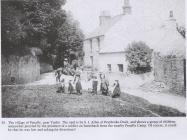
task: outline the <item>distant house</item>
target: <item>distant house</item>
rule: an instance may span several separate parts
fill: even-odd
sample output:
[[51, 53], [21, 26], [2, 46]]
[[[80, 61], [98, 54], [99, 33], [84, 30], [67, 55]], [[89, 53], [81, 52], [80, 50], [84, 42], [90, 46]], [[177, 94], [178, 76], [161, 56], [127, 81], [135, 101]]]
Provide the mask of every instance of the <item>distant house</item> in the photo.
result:
[[148, 46], [154, 50], [154, 52], [159, 52], [164, 55], [173, 54], [184, 54], [185, 50], [185, 39], [177, 32], [176, 25], [176, 21], [171, 10], [169, 18], [164, 21], [159, 25], [154, 23], [150, 23], [150, 21], [143, 18], [132, 13], [132, 9], [130, 5], [129, 0], [124, 0], [123, 13], [117, 16], [111, 17], [109, 12], [105, 11], [102, 12], [99, 18], [100, 20], [100, 24], [91, 34], [87, 35], [84, 41], [84, 53], [85, 51], [84, 64], [87, 66], [91, 66], [96, 69], [103, 72], [116, 72], [123, 73], [127, 72], [127, 68], [128, 64], [125, 58], [125, 48], [127, 48], [128, 44], [134, 41], [141, 41], [145, 42]]

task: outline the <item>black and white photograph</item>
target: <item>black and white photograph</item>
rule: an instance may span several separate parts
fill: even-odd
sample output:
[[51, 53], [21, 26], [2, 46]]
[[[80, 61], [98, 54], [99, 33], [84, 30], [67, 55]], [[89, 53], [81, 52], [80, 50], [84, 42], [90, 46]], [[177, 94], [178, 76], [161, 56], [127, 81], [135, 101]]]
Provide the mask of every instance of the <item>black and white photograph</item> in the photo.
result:
[[38, 118], [99, 117], [186, 117], [186, 57], [185, 36], [186, 32], [185, 21], [185, 0], [1, 0], [1, 98], [2, 118]]

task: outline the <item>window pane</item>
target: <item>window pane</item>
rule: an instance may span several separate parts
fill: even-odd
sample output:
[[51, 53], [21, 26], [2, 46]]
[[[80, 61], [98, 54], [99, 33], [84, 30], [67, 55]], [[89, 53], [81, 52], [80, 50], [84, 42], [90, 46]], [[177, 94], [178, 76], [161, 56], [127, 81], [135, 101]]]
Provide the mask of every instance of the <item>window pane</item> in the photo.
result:
[[107, 64], [108, 71], [112, 71], [111, 64]]
[[118, 64], [118, 68], [119, 72], [123, 72], [123, 64]]

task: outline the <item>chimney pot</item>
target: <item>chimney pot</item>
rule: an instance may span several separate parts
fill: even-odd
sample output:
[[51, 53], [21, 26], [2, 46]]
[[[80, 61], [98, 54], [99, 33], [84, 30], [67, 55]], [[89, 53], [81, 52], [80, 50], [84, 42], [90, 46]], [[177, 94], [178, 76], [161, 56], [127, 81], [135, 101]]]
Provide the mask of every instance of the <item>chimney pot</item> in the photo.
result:
[[171, 18], [175, 17], [173, 15], [173, 11], [170, 11], [170, 18]]
[[133, 8], [131, 8], [129, 0], [124, 0], [123, 13], [124, 15], [131, 14], [131, 9]]
[[100, 21], [100, 25], [103, 25], [107, 23], [111, 18], [110, 12], [108, 11], [102, 11], [99, 17]]
[[169, 14], [169, 18], [166, 22], [166, 28], [170, 30], [176, 30], [176, 25], [177, 27], [176, 20], [174, 17], [173, 11], [170, 11]]

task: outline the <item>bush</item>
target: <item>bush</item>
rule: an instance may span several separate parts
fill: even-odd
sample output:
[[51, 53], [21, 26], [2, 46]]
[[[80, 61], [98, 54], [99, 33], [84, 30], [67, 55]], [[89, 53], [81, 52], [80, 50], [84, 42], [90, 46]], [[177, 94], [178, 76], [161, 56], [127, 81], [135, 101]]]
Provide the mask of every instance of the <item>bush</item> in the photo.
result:
[[148, 47], [144, 42], [132, 42], [132, 43], [128, 45], [128, 47], [125, 52], [126, 58], [126, 59], [128, 62], [128, 70], [133, 73], [140, 74], [148, 72], [152, 71], [151, 70], [151, 64], [152, 54], [153, 50]]

